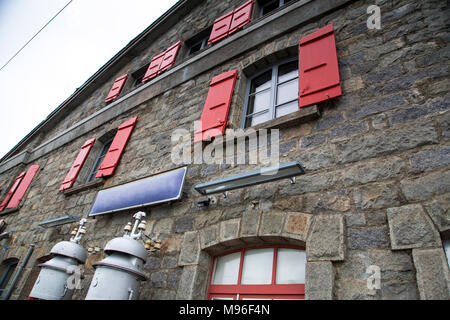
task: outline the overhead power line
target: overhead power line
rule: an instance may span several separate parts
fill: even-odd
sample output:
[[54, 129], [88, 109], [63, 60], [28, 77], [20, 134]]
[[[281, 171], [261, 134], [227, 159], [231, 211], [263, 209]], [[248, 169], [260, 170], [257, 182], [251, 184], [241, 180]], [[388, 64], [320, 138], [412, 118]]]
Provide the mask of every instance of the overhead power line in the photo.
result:
[[11, 57], [0, 69], [0, 71], [14, 59], [30, 42], [44, 29], [63, 11], [73, 0], [70, 0], [66, 5], [49, 20], [33, 37], [28, 41]]

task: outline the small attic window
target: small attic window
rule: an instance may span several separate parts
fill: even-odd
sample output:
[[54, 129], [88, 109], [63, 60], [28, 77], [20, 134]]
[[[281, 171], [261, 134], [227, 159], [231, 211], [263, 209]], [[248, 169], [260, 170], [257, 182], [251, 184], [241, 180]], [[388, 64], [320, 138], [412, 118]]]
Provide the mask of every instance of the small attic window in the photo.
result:
[[149, 66], [149, 64], [147, 64], [145, 65], [133, 73], [132, 74], [132, 79], [133, 83], [132, 84], [132, 88], [134, 88], [142, 84], [142, 80]]
[[277, 9], [278, 8], [283, 6], [288, 3], [292, 1], [293, 0], [258, 0], [257, 2], [259, 6], [259, 17], [261, 17]]
[[211, 33], [212, 27], [203, 30], [191, 38], [186, 41], [188, 48], [187, 52], [187, 56], [190, 56], [206, 47]]

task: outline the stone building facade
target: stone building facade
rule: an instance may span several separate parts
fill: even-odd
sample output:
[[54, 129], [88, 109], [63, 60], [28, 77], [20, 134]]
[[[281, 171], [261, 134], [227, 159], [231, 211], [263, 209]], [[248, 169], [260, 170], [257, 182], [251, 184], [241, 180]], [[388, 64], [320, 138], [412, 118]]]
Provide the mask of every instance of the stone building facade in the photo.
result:
[[[248, 109], [250, 84], [260, 72], [299, 58], [299, 40], [329, 25], [333, 26], [342, 95], [297, 110], [287, 115], [257, 124], [254, 128], [279, 129], [280, 163], [299, 161], [307, 171], [294, 184], [281, 180], [230, 191], [226, 198], [219, 194], [211, 195], [209, 206], [198, 206], [198, 200], [205, 198], [192, 187], [198, 184], [254, 170], [257, 165], [215, 164], [189, 164], [182, 199], [177, 202], [142, 208], [147, 214], [147, 235], [161, 240], [161, 249], [149, 255], [143, 270], [149, 279], [141, 285], [139, 299], [206, 299], [211, 297], [210, 283], [214, 257], [243, 248], [288, 247], [306, 252], [304, 298], [310, 299], [449, 299], [450, 275], [445, 249], [450, 235], [449, 197], [450, 191], [449, 33], [447, 1], [381, 0], [366, 1], [332, 0], [274, 1], [270, 9], [267, 1], [255, 1], [248, 24], [218, 41], [207, 45], [206, 40], [216, 19], [245, 3], [241, 0], [181, 0], [108, 62], [0, 161], [1, 201], [5, 198], [19, 175], [34, 165], [40, 166], [16, 207], [3, 209], [0, 214], [5, 223], [0, 258], [4, 275], [9, 265], [17, 265], [4, 280], [4, 292], [14, 285], [10, 299], [26, 299], [37, 277], [36, 265], [47, 259], [51, 248], [58, 242], [69, 239], [73, 224], [43, 229], [40, 222], [64, 216], [87, 217], [99, 191], [176, 168], [171, 158], [173, 131], [186, 128], [194, 137], [194, 122], [201, 118], [212, 79], [231, 70], [238, 70], [227, 121], [227, 129], [240, 129]], [[126, 210], [88, 218], [87, 231], [81, 243], [84, 248], [104, 247], [108, 241], [123, 234], [123, 228], [136, 210]], [[99, 155], [124, 122], [135, 117], [137, 121], [113, 174], [87, 182]], [[140, 81], [152, 59], [179, 41], [181, 45], [172, 66], [144, 83]], [[84, 144], [91, 138], [96, 140], [71, 186], [64, 190], [60, 188]], [[85, 265], [81, 290], [75, 290], [74, 299], [84, 299], [94, 272], [92, 264], [105, 256], [101, 251], [90, 254]], [[381, 27], [368, 28], [368, 8], [371, 4], [381, 8]], [[116, 79], [125, 74], [129, 74], [117, 97], [105, 104], [105, 100]], [[368, 286], [369, 266], [380, 268], [380, 288]]]

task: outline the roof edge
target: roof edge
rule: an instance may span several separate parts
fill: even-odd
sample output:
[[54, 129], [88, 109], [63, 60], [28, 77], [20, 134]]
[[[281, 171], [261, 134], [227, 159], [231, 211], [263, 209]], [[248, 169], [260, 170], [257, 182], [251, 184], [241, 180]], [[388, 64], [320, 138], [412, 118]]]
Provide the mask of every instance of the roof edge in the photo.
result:
[[57, 116], [64, 112], [73, 101], [94, 84], [95, 80], [101, 76], [120, 60], [125, 57], [130, 51], [147, 37], [154, 33], [158, 35], [157, 28], [164, 28], [164, 23], [168, 22], [169, 18], [173, 16], [177, 13], [183, 14], [184, 10], [195, 7], [205, 0], [180, 0], [157, 19], [148, 27], [133, 39], [123, 48], [108, 61], [87, 80], [71, 95], [65, 100], [40, 123], [33, 129], [8, 152], [0, 159], [0, 164], [11, 157], [32, 138], [44, 130], [49, 123]]

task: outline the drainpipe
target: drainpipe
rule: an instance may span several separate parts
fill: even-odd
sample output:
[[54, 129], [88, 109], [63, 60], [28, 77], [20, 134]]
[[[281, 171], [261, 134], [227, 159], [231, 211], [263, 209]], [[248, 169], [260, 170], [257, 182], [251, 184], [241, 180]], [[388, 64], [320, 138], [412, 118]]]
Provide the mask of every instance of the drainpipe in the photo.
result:
[[28, 251], [26, 256], [24, 260], [21, 264], [17, 272], [16, 273], [14, 278], [9, 289], [8, 290], [1, 298], [1, 300], [9, 300], [9, 299], [18, 280], [31, 255], [34, 249], [35, 244], [31, 244]]

